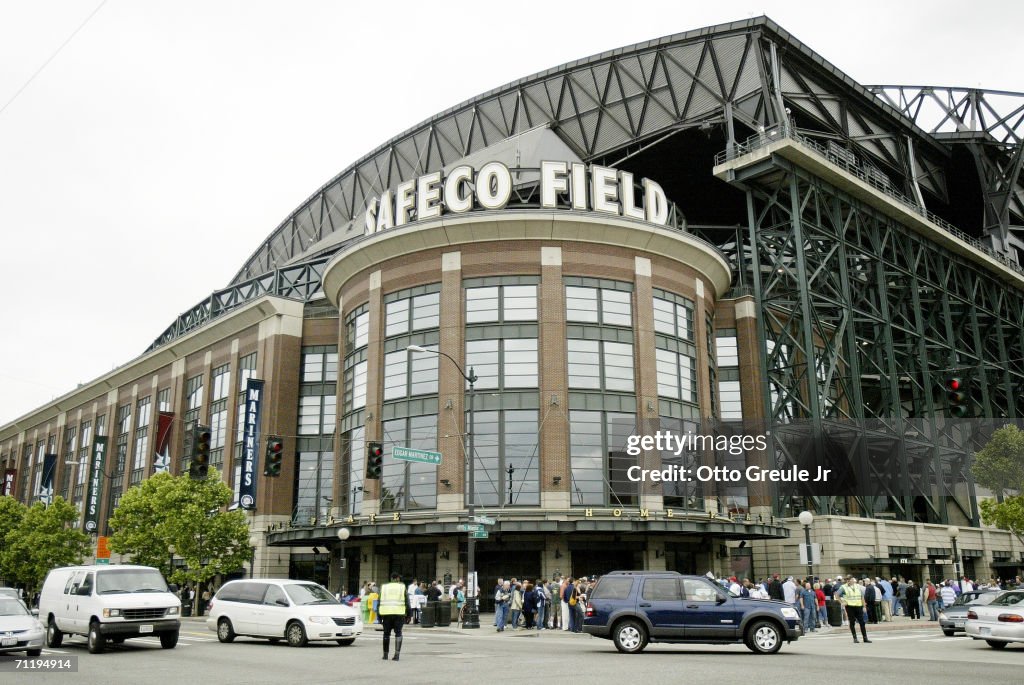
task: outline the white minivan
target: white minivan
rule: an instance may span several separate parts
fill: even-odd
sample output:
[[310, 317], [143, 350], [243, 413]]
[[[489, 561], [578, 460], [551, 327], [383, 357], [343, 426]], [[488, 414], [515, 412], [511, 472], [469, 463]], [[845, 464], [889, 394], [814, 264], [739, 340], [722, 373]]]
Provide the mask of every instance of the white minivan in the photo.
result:
[[351, 645], [362, 631], [362, 622], [358, 611], [340, 602], [325, 587], [310, 581], [279, 579], [249, 579], [231, 581], [222, 586], [208, 606], [207, 627], [216, 632], [220, 642], [231, 642], [238, 636], [269, 638], [273, 641], [284, 638], [293, 647], [305, 646], [308, 641], [334, 641], [343, 646]]
[[171, 593], [160, 571], [152, 567], [128, 565], [97, 565], [58, 568], [51, 570], [44, 581], [39, 601], [39, 619], [46, 627], [46, 646], [54, 648], [61, 646], [64, 634], [86, 635], [89, 653], [102, 653], [108, 640], [119, 643], [130, 637], [158, 637], [164, 649], [175, 648], [179, 637], [181, 605], [178, 597]]

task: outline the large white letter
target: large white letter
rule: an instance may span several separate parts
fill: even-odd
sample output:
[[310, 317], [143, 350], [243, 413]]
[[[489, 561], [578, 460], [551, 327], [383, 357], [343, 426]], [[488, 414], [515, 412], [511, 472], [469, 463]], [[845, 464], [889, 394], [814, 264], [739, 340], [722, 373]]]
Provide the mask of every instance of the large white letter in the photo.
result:
[[387, 190], [381, 195], [377, 218], [376, 231], [379, 231], [394, 227], [394, 211], [392, 201], [391, 191]]
[[376, 214], [378, 201], [378, 197], [373, 197], [368, 204], [364, 216], [364, 234], [370, 234], [376, 232]]
[[409, 211], [415, 207], [416, 200], [415, 193], [416, 181], [406, 181], [399, 184], [396, 190], [395, 219], [395, 226], [401, 226], [409, 222]]
[[587, 187], [586, 168], [584, 164], [578, 163], [571, 164], [572, 187], [571, 196], [573, 209], [585, 211], [589, 208]]
[[567, 170], [567, 162], [541, 161], [541, 207], [546, 208], [557, 208], [557, 193], [568, 191]]
[[642, 220], [645, 218], [644, 210], [635, 206], [635, 199], [633, 183], [633, 174], [629, 172], [619, 171], [619, 179], [620, 195], [622, 202], [622, 212], [624, 217]]
[[645, 178], [643, 181], [645, 196], [644, 202], [647, 221], [655, 224], [666, 225], [668, 217], [668, 208], [666, 196], [661, 186], [657, 183]]
[[446, 179], [444, 187], [444, 204], [452, 213], [461, 213], [471, 210], [473, 205], [472, 191], [462, 194], [462, 188], [468, 185], [472, 180], [474, 172], [472, 166], [464, 165], [454, 168]]
[[476, 192], [478, 201], [483, 209], [501, 209], [505, 207], [510, 199], [512, 182], [511, 175], [507, 167], [499, 162], [489, 162], [483, 166], [476, 176]]
[[592, 165], [591, 170], [592, 196], [593, 211], [618, 215], [620, 211], [619, 203], [615, 201], [617, 188], [616, 184], [617, 176], [616, 170], [610, 168]]
[[441, 211], [439, 202], [441, 187], [441, 175], [439, 171], [419, 177], [417, 181], [417, 201], [416, 218], [421, 221], [427, 219], [440, 217]]

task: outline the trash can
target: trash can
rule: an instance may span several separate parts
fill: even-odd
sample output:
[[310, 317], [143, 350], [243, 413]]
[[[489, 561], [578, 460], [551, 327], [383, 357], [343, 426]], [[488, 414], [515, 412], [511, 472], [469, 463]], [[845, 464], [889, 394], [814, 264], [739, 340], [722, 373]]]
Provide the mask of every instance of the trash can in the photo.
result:
[[438, 602], [436, 601], [429, 601], [421, 608], [420, 626], [424, 628], [430, 628], [435, 627]]
[[826, 608], [829, 625], [833, 627], [842, 627], [842, 618], [843, 608], [841, 602], [833, 600], [826, 600]]
[[439, 601], [436, 608], [437, 612], [435, 619], [436, 625], [438, 627], [447, 627], [451, 625], [452, 611], [452, 603], [449, 601]]
[[188, 602], [184, 602], [181, 608], [182, 616], [185, 617], [190, 617], [192, 613], [192, 605]]

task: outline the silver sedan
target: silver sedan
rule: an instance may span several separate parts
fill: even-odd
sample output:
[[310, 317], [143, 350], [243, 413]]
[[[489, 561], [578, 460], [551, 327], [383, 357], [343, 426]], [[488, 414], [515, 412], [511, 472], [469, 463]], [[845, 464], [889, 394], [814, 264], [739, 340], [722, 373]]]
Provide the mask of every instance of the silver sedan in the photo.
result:
[[986, 606], [971, 606], [968, 612], [965, 633], [975, 639], [984, 639], [991, 648], [1001, 649], [1011, 642], [1024, 642], [1024, 590], [1016, 590], [1003, 593]]
[[31, 614], [19, 600], [7, 597], [0, 597], [0, 653], [5, 653], [19, 651], [25, 651], [29, 657], [39, 656], [43, 647], [44, 627], [35, 616]]

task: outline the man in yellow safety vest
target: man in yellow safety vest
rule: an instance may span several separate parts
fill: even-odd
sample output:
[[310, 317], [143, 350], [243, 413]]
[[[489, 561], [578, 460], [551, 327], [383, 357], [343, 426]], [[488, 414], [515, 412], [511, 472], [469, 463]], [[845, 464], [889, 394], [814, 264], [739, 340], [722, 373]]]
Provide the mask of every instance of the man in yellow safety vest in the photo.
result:
[[383, 659], [388, 660], [391, 632], [394, 631], [396, 638], [396, 648], [393, 660], [398, 662], [402, 644], [402, 630], [405, 623], [409, 608], [407, 589], [400, 581], [400, 576], [397, 572], [391, 574], [391, 582], [384, 584], [380, 590], [379, 611], [383, 625], [384, 632], [383, 641]]
[[849, 575], [846, 585], [840, 589], [839, 594], [842, 602], [846, 609], [850, 628], [855, 643], [859, 642], [856, 631], [856, 624], [859, 623], [864, 643], [871, 643], [867, 636], [864, 609], [864, 590], [856, 581], [853, 575]]

